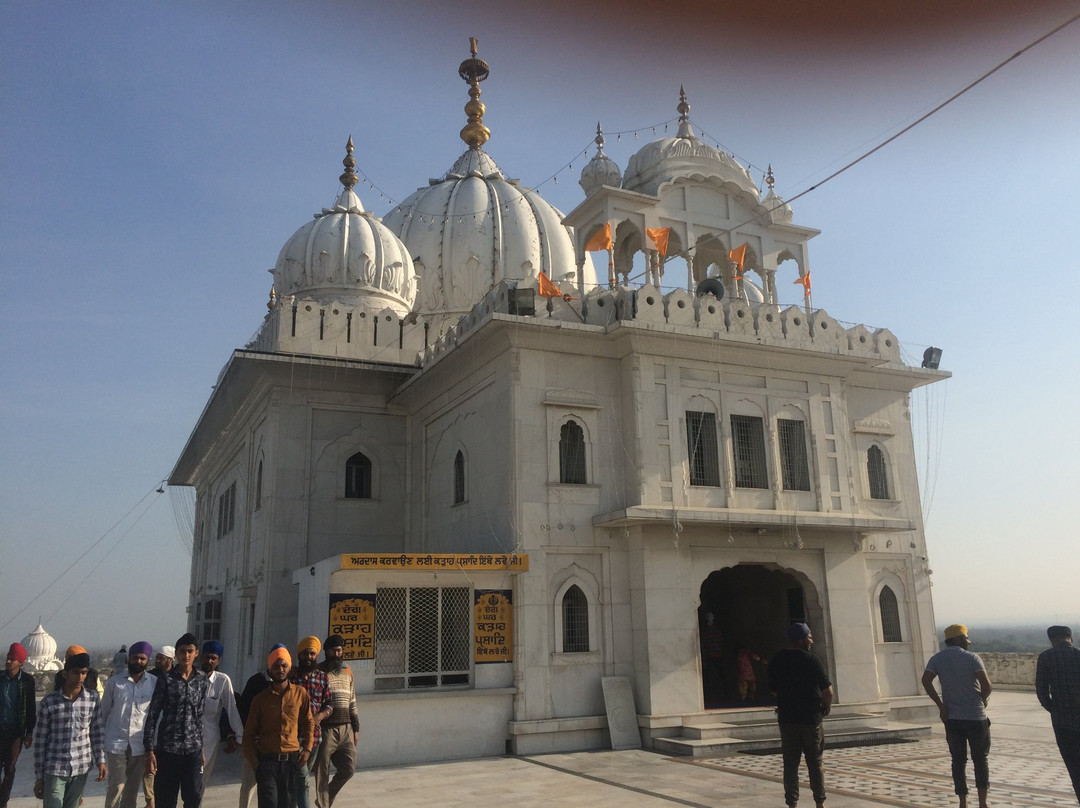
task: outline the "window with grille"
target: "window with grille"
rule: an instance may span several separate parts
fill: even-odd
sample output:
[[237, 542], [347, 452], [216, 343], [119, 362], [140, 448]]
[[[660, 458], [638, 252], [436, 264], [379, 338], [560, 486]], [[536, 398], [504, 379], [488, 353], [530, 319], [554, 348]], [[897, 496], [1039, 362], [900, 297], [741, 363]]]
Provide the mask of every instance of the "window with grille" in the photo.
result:
[[394, 690], [469, 685], [471, 680], [471, 656], [472, 628], [471, 591], [469, 587], [379, 587], [377, 591], [375, 629], [375, 690]]
[[210, 640], [219, 640], [221, 633], [222, 603], [221, 598], [213, 598], [206, 601], [203, 609], [202, 624], [200, 634], [200, 638], [202, 642]]
[[890, 497], [884, 453], [877, 445], [871, 445], [867, 452], [867, 468], [871, 499], [889, 499]]
[[777, 419], [783, 489], [789, 490], [811, 491], [804, 422], [800, 420]]
[[715, 414], [711, 412], [686, 411], [686, 423], [689, 469], [689, 481], [691, 486], [720, 486], [720, 479], [716, 422]]
[[562, 618], [563, 622], [562, 651], [566, 653], [581, 652], [586, 652], [590, 650], [589, 639], [589, 626], [588, 601], [584, 592], [576, 585], [572, 585], [566, 592], [562, 599]]
[[584, 430], [576, 421], [570, 420], [563, 424], [560, 430], [559, 452], [560, 470], [560, 483], [569, 484], [586, 484], [586, 464]]
[[372, 465], [370, 459], [361, 452], [357, 452], [346, 461], [345, 498], [370, 499], [372, 495]]
[[765, 489], [769, 488], [766, 461], [763, 422], [761, 417], [732, 414], [731, 418], [735, 479], [735, 487]]
[[233, 529], [235, 521], [235, 509], [236, 485], [234, 481], [219, 497], [218, 507], [217, 538], [219, 539], [230, 533]]
[[465, 459], [463, 453], [459, 450], [456, 455], [454, 460], [453, 475], [453, 503], [458, 504], [466, 501], [466, 496]]
[[882, 588], [878, 598], [882, 629], [882, 637], [884, 642], [902, 642], [902, 636], [898, 603], [896, 596], [892, 589], [887, 585]]

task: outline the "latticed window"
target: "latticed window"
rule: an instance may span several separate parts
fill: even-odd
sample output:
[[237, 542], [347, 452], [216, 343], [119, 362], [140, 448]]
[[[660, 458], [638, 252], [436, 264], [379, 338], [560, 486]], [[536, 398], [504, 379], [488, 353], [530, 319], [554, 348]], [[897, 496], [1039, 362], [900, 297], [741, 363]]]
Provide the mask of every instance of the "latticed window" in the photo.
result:
[[459, 450], [455, 455], [453, 471], [453, 504], [465, 503], [466, 497], [465, 459], [463, 453]]
[[871, 499], [889, 499], [890, 495], [884, 453], [877, 445], [871, 445], [867, 452], [867, 468]]
[[715, 414], [711, 412], [686, 411], [687, 442], [689, 467], [689, 481], [691, 486], [720, 486], [720, 479], [716, 422]]
[[581, 426], [572, 419], [563, 424], [560, 430], [559, 452], [560, 470], [560, 482], [566, 484], [586, 484], [586, 465], [584, 432]]
[[732, 414], [731, 418], [735, 479], [736, 487], [765, 489], [769, 487], [768, 482], [764, 438], [763, 419], [759, 417]]
[[879, 606], [881, 621], [883, 642], [902, 642], [902, 636], [898, 602], [895, 594], [891, 588], [886, 585], [882, 589], [879, 595]]
[[581, 588], [573, 584], [566, 592], [562, 599], [562, 618], [563, 622], [562, 651], [567, 653], [578, 652], [586, 652], [590, 650], [589, 639], [589, 629], [588, 600]]
[[389, 690], [438, 687], [470, 684], [471, 612], [469, 587], [379, 587], [376, 597], [375, 642], [375, 690]]
[[346, 461], [345, 498], [370, 499], [372, 494], [372, 464], [369, 458], [361, 452], [357, 452]]
[[807, 491], [811, 490], [806, 447], [805, 426], [802, 420], [778, 419], [777, 423], [783, 486], [785, 490], [796, 490]]

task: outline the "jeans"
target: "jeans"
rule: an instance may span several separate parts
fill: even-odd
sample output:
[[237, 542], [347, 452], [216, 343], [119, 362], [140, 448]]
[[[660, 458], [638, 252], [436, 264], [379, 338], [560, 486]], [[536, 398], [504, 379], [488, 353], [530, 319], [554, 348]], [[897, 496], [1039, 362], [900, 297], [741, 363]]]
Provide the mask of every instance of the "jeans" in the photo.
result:
[[155, 808], [176, 808], [178, 792], [183, 800], [184, 808], [200, 808], [203, 792], [201, 772], [202, 766], [202, 750], [188, 754], [175, 754], [162, 751], [156, 752], [158, 769], [155, 778]]
[[989, 781], [988, 755], [991, 744], [989, 728], [990, 724], [989, 720], [971, 720], [949, 719], [945, 721], [946, 738], [952, 761], [952, 774], [956, 795], [965, 796], [969, 793], [966, 778], [966, 766], [969, 746], [974, 770], [976, 787], [979, 791], [988, 789]]
[[779, 723], [783, 761], [783, 780], [786, 804], [793, 807], [799, 800], [799, 767], [801, 758], [805, 756], [810, 786], [815, 802], [820, 803], [826, 800], [822, 767], [822, 756], [824, 748], [824, 734], [821, 722], [815, 725]]
[[293, 808], [294, 795], [293, 790], [294, 782], [297, 776], [297, 754], [293, 753], [284, 760], [272, 759], [268, 756], [260, 756], [256, 770], [256, 777], [258, 801], [258, 808]]
[[294, 795], [294, 801], [296, 808], [310, 808], [311, 804], [309, 789], [309, 781], [316, 762], [316, 756], [320, 745], [316, 744], [312, 749], [306, 764], [302, 766], [297, 765], [295, 772], [295, 778], [293, 787]]
[[43, 808], [77, 808], [82, 795], [89, 772], [85, 772], [80, 775], [68, 777], [45, 774], [44, 779]]

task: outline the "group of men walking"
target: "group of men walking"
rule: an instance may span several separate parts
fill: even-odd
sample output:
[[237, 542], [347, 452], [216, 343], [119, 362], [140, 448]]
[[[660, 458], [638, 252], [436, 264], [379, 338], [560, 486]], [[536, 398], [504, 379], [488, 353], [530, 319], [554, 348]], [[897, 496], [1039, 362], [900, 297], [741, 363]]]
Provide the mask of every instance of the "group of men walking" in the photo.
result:
[[[944, 630], [945, 647], [929, 659], [922, 677], [923, 688], [938, 707], [950, 753], [952, 777], [960, 808], [967, 808], [969, 792], [966, 774], [969, 752], [972, 761], [979, 808], [988, 808], [990, 723], [985, 710], [993, 688], [981, 658], [968, 650], [971, 644], [966, 625], [954, 624]], [[824, 741], [822, 718], [830, 713], [833, 700], [832, 685], [820, 661], [809, 653], [814, 640], [808, 625], [796, 622], [786, 629], [790, 647], [774, 656], [768, 667], [769, 690], [776, 696], [782, 750], [785, 803], [795, 807], [799, 798], [799, 769], [802, 758], [806, 761], [810, 786], [817, 808], [823, 807], [826, 798], [822, 768]], [[1036, 691], [1040, 704], [1050, 713], [1055, 737], [1077, 798], [1080, 803], [1080, 649], [1073, 647], [1071, 630], [1064, 626], [1052, 626], [1046, 631], [1053, 646], [1039, 655], [1036, 672]]]
[[351, 671], [342, 661], [343, 644], [339, 636], [328, 637], [325, 662], [317, 663], [322, 644], [316, 636], [303, 639], [297, 649], [297, 666], [284, 645], [275, 646], [268, 657], [266, 670], [250, 678], [238, 703], [229, 677], [217, 670], [224, 649], [216, 640], [204, 643], [200, 654], [196, 638], [188, 632], [155, 655], [156, 668], [147, 669], [154, 650], [148, 642], [134, 642], [126, 651], [126, 670], [118, 670], [99, 688], [89, 680], [97, 675], [84, 648], [69, 647], [56, 690], [36, 704], [34, 679], [21, 668], [28, 655], [22, 644], [12, 643], [0, 682], [0, 808], [7, 808], [20, 750], [34, 746], [35, 792], [46, 808], [77, 808], [91, 771], [107, 784], [106, 808], [136, 808], [140, 793], [145, 795], [145, 808], [175, 808], [181, 798], [185, 808], [198, 808], [221, 746], [229, 754], [242, 747], [244, 773], [239, 808], [249, 808], [252, 791], [257, 791], [259, 808], [310, 808], [309, 779], [314, 771], [317, 808], [328, 808], [354, 771], [359, 725]]

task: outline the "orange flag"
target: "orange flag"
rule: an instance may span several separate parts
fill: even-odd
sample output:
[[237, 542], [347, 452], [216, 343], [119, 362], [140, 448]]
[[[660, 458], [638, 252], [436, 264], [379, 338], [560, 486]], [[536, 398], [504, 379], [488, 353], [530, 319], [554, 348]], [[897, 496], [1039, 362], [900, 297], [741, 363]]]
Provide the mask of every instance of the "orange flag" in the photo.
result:
[[543, 271], [540, 271], [538, 277], [538, 284], [537, 291], [539, 295], [548, 298], [563, 297], [563, 293], [550, 279]]
[[598, 231], [589, 240], [585, 246], [585, 251], [599, 251], [612, 249], [613, 244], [612, 239], [612, 230], [610, 222], [606, 222], [603, 228]]
[[740, 273], [743, 271], [748, 243], [745, 242], [741, 245], [733, 249], [729, 252], [728, 257], [731, 261], [735, 262]]
[[666, 256], [667, 254], [670, 231], [670, 227], [664, 227], [660, 228], [645, 228], [646, 238], [654, 247], [661, 256]]
[[811, 275], [809, 271], [806, 274], [794, 280], [792, 284], [798, 284], [804, 286], [805, 293], [809, 293], [811, 289]]

